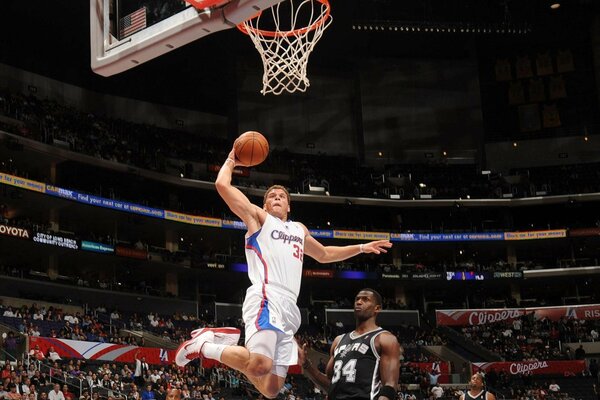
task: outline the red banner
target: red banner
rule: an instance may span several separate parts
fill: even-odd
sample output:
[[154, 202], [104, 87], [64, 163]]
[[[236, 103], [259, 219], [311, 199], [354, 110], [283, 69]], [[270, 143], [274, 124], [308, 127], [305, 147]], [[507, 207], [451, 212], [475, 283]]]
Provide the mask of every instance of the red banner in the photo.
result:
[[416, 368], [425, 373], [430, 373], [434, 371], [439, 374], [438, 382], [443, 384], [450, 383], [450, 362], [408, 362], [404, 364], [412, 368]]
[[600, 304], [596, 304], [592, 305], [581, 305], [557, 307], [546, 307], [535, 309], [535, 318], [540, 319], [547, 318], [553, 321], [559, 320], [562, 318], [580, 320], [593, 320], [600, 319]]
[[126, 247], [119, 245], [117, 245], [115, 250], [117, 256], [119, 256], [137, 259], [144, 260], [148, 260], [148, 252], [143, 249], [132, 248]]
[[512, 321], [519, 318], [527, 313], [527, 309], [523, 308], [521, 309], [479, 309], [457, 310], [440, 310], [436, 311], [436, 321], [438, 326], [467, 326], [491, 324], [491, 323], [507, 321]]
[[157, 348], [140, 347], [129, 345], [120, 345], [108, 343], [90, 342], [65, 339], [38, 337], [29, 336], [29, 343], [31, 349], [38, 345], [43, 354], [47, 354], [50, 347], [54, 347], [55, 351], [59, 354], [61, 358], [70, 358], [92, 360], [98, 360], [113, 361], [131, 363], [135, 362], [136, 355], [140, 359], [144, 356], [148, 364], [168, 364], [174, 361], [175, 357], [175, 350], [169, 350]]
[[572, 361], [532, 361], [502, 362], [473, 363], [473, 371], [483, 370], [487, 373], [493, 369], [497, 372], [503, 371], [512, 375], [522, 374], [527, 375], [557, 375], [572, 376], [580, 374], [586, 369], [584, 360], [576, 360]]
[[600, 319], [600, 304], [595, 304], [591, 305], [562, 306], [554, 307], [522, 308], [488, 309], [446, 310], [436, 310], [436, 321], [438, 326], [469, 326], [490, 324], [498, 322], [510, 322], [525, 315], [533, 314], [535, 319], [541, 319], [546, 318], [556, 322], [562, 318], [582, 320], [591, 320]]
[[600, 228], [598, 227], [594, 227], [590, 228], [574, 228], [569, 230], [569, 236], [572, 237], [579, 237], [596, 236], [600, 236]]

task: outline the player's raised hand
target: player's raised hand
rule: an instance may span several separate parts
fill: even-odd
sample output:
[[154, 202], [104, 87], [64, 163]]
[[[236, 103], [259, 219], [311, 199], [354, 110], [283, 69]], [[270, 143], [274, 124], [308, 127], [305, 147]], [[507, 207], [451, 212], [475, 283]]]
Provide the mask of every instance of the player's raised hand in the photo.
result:
[[376, 240], [378, 241], [374, 241], [363, 244], [362, 249], [363, 253], [372, 253], [376, 254], [387, 253], [387, 249], [391, 248], [392, 247], [392, 243], [390, 241], [386, 240]]

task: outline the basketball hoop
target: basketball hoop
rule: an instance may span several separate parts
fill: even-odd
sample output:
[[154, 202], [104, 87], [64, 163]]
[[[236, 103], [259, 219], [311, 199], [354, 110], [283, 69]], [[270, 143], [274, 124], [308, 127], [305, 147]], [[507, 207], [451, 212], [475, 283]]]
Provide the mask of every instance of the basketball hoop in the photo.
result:
[[[288, 0], [271, 7], [269, 15], [263, 16], [263, 10], [254, 17], [238, 25], [239, 30], [250, 36], [261, 57], [264, 66], [262, 94], [272, 93], [278, 96], [285, 91], [290, 93], [306, 91], [310, 84], [307, 74], [308, 59], [316, 44], [322, 36], [323, 31], [332, 23], [329, 0]], [[289, 16], [289, 25], [285, 25], [287, 21]]]

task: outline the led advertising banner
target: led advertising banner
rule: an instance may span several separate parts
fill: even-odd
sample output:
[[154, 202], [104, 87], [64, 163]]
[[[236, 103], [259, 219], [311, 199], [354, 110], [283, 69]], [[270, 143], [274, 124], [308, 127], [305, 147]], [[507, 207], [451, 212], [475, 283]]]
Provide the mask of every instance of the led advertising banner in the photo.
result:
[[61, 358], [93, 360], [115, 362], [134, 363], [136, 354], [140, 358], [145, 357], [147, 363], [157, 365], [173, 363], [176, 350], [168, 350], [159, 348], [141, 347], [130, 345], [122, 345], [107, 343], [82, 341], [65, 339], [28, 336], [30, 348], [39, 345], [41, 353], [47, 354], [50, 347], [54, 348]]
[[510, 322], [523, 316], [533, 314], [536, 320], [546, 318], [553, 321], [558, 321], [562, 318], [569, 320], [595, 320], [600, 319], [600, 304], [591, 304], [589, 305], [578, 305], [546, 307], [510, 308], [486, 309], [463, 309], [441, 310], [436, 310], [436, 320], [438, 326], [467, 326], [491, 324], [498, 322]]
[[111, 245], [89, 241], [82, 241], [81, 244], [81, 249], [87, 251], [95, 252], [100, 253], [110, 253], [110, 254], [114, 253], [114, 247]]
[[30, 239], [32, 235], [31, 231], [27, 229], [12, 226], [3, 224], [0, 224], [0, 235], [2, 235], [14, 237], [24, 239]]
[[34, 242], [58, 247], [71, 249], [75, 250], [79, 249], [79, 247], [76, 240], [53, 234], [49, 234], [38, 232], [36, 232], [32, 238]]
[[494, 368], [496, 373], [503, 372], [513, 375], [521, 374], [526, 375], [553, 375], [570, 376], [581, 375], [586, 369], [585, 360], [574, 360], [570, 361], [526, 361], [504, 362], [472, 363], [474, 371], [482, 370], [487, 372]]

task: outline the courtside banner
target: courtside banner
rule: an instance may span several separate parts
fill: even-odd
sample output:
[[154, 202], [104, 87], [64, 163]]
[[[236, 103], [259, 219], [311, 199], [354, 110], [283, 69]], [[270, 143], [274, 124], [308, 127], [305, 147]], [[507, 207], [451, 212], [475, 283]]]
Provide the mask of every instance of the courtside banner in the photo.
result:
[[438, 326], [467, 326], [491, 324], [498, 322], [509, 322], [519, 318], [525, 315], [533, 314], [535, 319], [539, 320], [545, 318], [554, 321], [559, 321], [561, 318], [583, 320], [593, 320], [600, 319], [600, 304], [594, 304], [590, 305], [582, 305], [547, 307], [511, 308], [493, 309], [470, 309], [436, 310], [436, 321]]
[[24, 178], [3, 173], [0, 173], [0, 183], [2, 183], [24, 189], [34, 191], [41, 193], [45, 193], [45, 184]]
[[430, 233], [424, 234], [414, 233], [402, 233], [398, 234], [394, 233], [390, 234], [392, 242], [445, 242], [468, 241], [504, 241], [504, 234], [501, 232], [483, 232], [481, 233]]
[[586, 368], [584, 360], [573, 360], [571, 361], [526, 361], [504, 362], [472, 363], [474, 371], [482, 370], [486, 373], [493, 369], [498, 373], [503, 372], [513, 375], [523, 374], [524, 375], [555, 375], [572, 376], [579, 375], [584, 372]]
[[30, 240], [32, 235], [32, 233], [30, 230], [3, 224], [0, 224], [0, 235], [10, 236], [13, 237]]
[[169, 364], [175, 360], [175, 350], [169, 350], [158, 348], [141, 347], [129, 345], [121, 345], [106, 343], [71, 340], [67, 339], [52, 338], [29, 336], [29, 344], [31, 349], [38, 344], [41, 351], [46, 355], [50, 346], [54, 348], [61, 358], [68, 358], [117, 362], [134, 363], [136, 355], [140, 359], [144, 356], [147, 363], [156, 365]]
[[385, 232], [371, 232], [355, 231], [337, 230], [333, 230], [333, 237], [337, 239], [367, 240], [373, 241], [374, 240], [390, 240], [390, 234]]
[[166, 210], [164, 210], [164, 218], [166, 219], [188, 224], [205, 226], [218, 227], [222, 227], [222, 221], [219, 219], [199, 216], [187, 214]]
[[517, 232], [504, 232], [504, 240], [510, 241], [511, 240], [531, 240], [546, 239], [563, 238], [567, 236], [565, 228], [558, 230], [533, 231]]

